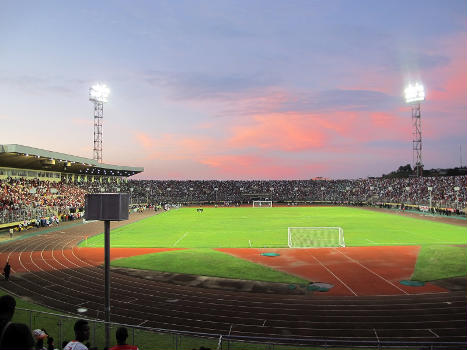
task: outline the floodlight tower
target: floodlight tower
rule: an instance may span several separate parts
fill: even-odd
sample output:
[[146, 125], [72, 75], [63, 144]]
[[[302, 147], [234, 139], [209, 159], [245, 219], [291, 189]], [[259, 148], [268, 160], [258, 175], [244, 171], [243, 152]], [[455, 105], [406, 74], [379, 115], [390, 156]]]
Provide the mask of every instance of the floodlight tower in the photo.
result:
[[99, 84], [99, 83], [92, 86], [89, 90], [89, 100], [94, 103], [94, 136], [93, 157], [98, 163], [102, 163], [102, 131], [103, 109], [104, 102], [108, 102], [108, 98], [110, 91], [108, 87], [104, 84]]
[[413, 152], [413, 165], [414, 171], [416, 176], [423, 176], [422, 148], [421, 118], [421, 101], [425, 101], [425, 91], [423, 85], [420, 83], [416, 83], [414, 84], [410, 84], [406, 87], [405, 91], [405, 96], [406, 102], [411, 105], [412, 113], [413, 137], [412, 146]]

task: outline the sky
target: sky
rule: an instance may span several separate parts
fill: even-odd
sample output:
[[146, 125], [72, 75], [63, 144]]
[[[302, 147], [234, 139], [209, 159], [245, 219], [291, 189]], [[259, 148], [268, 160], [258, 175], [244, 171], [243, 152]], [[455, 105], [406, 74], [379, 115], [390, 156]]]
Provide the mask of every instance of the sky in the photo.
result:
[[112, 92], [104, 108], [103, 139], [103, 162], [109, 164], [144, 167], [145, 171], [135, 177], [142, 179], [195, 179], [242, 180], [259, 179], [362, 178], [382, 175], [412, 162], [412, 126], [410, 106], [404, 102], [403, 91], [408, 82], [420, 81], [426, 86], [426, 99], [422, 104], [423, 163], [426, 169], [453, 167], [466, 164], [467, 134], [466, 111], [467, 87], [466, 30], [467, 6], [465, 0], [297, 0], [126, 1], [50, 1], [1, 0], [0, 5], [0, 144], [18, 144], [91, 158], [93, 154], [93, 105], [89, 100], [89, 88], [96, 82], [106, 83]]

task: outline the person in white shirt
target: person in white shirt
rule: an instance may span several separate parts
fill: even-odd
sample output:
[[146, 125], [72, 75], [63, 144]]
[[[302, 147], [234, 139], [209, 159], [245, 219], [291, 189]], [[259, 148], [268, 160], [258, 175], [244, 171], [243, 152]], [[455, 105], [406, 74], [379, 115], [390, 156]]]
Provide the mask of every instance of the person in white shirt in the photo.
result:
[[90, 330], [89, 326], [88, 321], [84, 320], [77, 320], [74, 326], [75, 336], [75, 340], [70, 341], [64, 348], [63, 350], [88, 350], [88, 348], [84, 343], [85, 341], [89, 339], [90, 334]]

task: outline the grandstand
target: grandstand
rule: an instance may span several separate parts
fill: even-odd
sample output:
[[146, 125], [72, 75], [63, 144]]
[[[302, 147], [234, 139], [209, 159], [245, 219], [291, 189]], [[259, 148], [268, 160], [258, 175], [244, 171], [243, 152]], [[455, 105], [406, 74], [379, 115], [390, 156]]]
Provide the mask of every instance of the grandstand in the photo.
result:
[[27, 146], [14, 144], [0, 145], [0, 179], [9, 177], [16, 178], [35, 178], [47, 180], [58, 181], [62, 179], [82, 181], [86, 182], [118, 180], [143, 172], [145, 168], [137, 167], [129, 167], [98, 163], [96, 160]]
[[36, 221], [43, 217], [66, 216], [80, 212], [84, 202], [84, 194], [92, 187], [96, 191], [101, 191], [104, 184], [115, 184], [114, 190], [118, 191], [119, 184], [125, 182], [129, 176], [142, 172], [144, 168], [122, 166], [99, 163], [92, 159], [15, 144], [0, 145], [0, 187], [3, 191], [0, 197], [0, 229], [21, 224], [28, 226], [32, 219]]

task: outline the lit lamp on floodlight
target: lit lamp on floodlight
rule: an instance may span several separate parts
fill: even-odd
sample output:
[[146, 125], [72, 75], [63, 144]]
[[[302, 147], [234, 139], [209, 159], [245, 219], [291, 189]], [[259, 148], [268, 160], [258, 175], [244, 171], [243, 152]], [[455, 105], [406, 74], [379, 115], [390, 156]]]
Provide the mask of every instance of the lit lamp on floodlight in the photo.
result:
[[110, 93], [110, 89], [104, 84], [95, 84], [90, 88], [89, 92], [91, 101], [102, 102], [108, 102], [108, 97]]
[[93, 157], [98, 163], [102, 163], [102, 131], [103, 109], [103, 104], [108, 102], [108, 97], [110, 93], [110, 89], [104, 84], [94, 84], [89, 90], [89, 100], [94, 103], [94, 138], [93, 153]]
[[414, 83], [416, 84], [409, 84], [404, 91], [405, 97], [407, 103], [416, 103], [425, 100], [425, 91], [423, 85], [419, 83]]
[[425, 100], [425, 89], [421, 83], [416, 83], [414, 84], [409, 84], [404, 91], [405, 99], [407, 103], [411, 104], [412, 110], [413, 138], [413, 167], [416, 175], [421, 177], [423, 173], [422, 150], [421, 118], [421, 110], [420, 103]]

